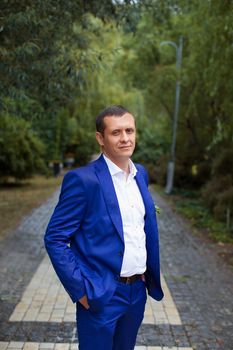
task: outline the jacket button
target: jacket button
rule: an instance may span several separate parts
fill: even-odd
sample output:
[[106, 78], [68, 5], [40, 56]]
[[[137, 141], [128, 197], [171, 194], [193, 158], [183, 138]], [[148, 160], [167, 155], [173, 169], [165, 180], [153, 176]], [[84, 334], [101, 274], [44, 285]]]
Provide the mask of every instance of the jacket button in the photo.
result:
[[118, 254], [119, 256], [123, 256], [123, 252], [121, 250]]

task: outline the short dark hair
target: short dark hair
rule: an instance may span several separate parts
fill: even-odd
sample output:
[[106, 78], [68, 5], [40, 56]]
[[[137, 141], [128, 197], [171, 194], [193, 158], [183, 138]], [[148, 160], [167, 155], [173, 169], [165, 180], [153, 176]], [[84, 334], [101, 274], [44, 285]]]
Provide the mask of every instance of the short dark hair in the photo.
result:
[[96, 131], [97, 131], [103, 134], [105, 129], [104, 118], [108, 116], [113, 116], [120, 117], [127, 113], [129, 113], [131, 114], [126, 108], [120, 105], [113, 105], [106, 108], [102, 111], [99, 114], [96, 118]]

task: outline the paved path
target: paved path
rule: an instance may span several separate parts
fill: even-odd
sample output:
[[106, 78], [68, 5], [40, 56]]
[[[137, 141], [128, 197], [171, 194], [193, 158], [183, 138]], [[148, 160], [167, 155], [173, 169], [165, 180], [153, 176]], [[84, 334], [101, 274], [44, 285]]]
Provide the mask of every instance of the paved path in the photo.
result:
[[[233, 350], [233, 273], [224, 265], [211, 246], [191, 234], [187, 225], [176, 215], [172, 211], [162, 198], [157, 196], [156, 201], [163, 211], [158, 217], [160, 231], [161, 251], [162, 281], [165, 293], [164, 301], [158, 303], [148, 298], [144, 320], [138, 335], [136, 350], [213, 350], [217, 349], [228, 350]], [[38, 350], [36, 349], [71, 350], [77, 348], [77, 341], [75, 325], [75, 308], [54, 273], [43, 247], [43, 236], [47, 223], [57, 199], [57, 193], [44, 204], [23, 220], [19, 228], [0, 243], [0, 342], [0, 350], [11, 349]]]

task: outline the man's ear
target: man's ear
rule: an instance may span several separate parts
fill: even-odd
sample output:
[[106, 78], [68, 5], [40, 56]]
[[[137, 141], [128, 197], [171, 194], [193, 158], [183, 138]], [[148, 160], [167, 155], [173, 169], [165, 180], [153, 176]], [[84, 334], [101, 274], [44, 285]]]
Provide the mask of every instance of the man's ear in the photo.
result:
[[104, 146], [103, 136], [100, 132], [96, 132], [96, 139], [98, 143], [101, 147]]

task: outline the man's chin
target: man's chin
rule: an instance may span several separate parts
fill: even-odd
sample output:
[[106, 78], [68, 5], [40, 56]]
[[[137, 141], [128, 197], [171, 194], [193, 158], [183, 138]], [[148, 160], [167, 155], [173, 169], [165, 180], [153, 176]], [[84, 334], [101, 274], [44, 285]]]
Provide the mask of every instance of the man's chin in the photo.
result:
[[130, 146], [131, 147], [123, 147], [118, 150], [123, 154], [127, 154], [126, 153], [133, 155], [132, 154], [134, 150], [134, 148]]
[[128, 149], [126, 152], [126, 149], [123, 153], [122, 151], [120, 155], [119, 153], [119, 156], [125, 159], [130, 158], [131, 157], [133, 153], [132, 149]]

